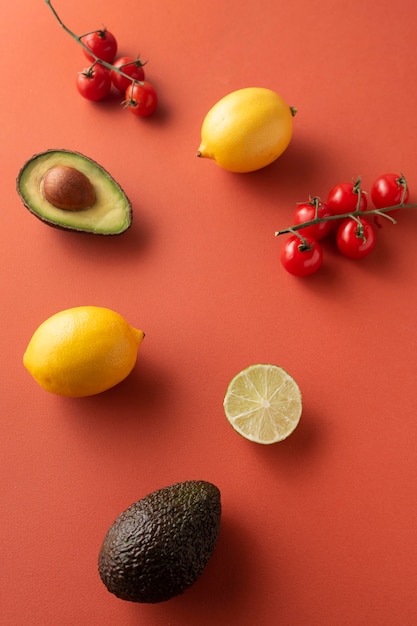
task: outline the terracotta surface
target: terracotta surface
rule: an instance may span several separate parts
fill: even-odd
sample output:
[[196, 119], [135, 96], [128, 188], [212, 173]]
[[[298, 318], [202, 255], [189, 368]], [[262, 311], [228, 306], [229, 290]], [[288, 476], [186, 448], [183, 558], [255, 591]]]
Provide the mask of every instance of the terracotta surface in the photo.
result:
[[[323, 271], [300, 281], [283, 272], [278, 259], [283, 241], [273, 233], [291, 224], [295, 204], [313, 195], [325, 196], [333, 184], [361, 176], [364, 190], [385, 171], [405, 172], [413, 200], [417, 201], [415, 2], [375, 2], [211, 0], [155, 1], [55, 0], [62, 21], [79, 34], [105, 25], [118, 37], [120, 52], [147, 58], [146, 75], [159, 91], [161, 109], [152, 119], [139, 120], [122, 109], [116, 96], [100, 104], [87, 103], [74, 89], [75, 75], [86, 66], [81, 49], [59, 26], [44, 1], [21, 0], [2, 7], [2, 83], [0, 139], [2, 195], [0, 352], [2, 357], [0, 464], [1, 522], [0, 620], [3, 625], [120, 626], [414, 626], [417, 622], [416, 329], [417, 212], [402, 212], [395, 227], [384, 221], [374, 253], [362, 262], [347, 261], [326, 243]], [[134, 605], [108, 594], [97, 573], [97, 554], [108, 525], [131, 503], [157, 488], [191, 478], [211, 480], [222, 490], [223, 522], [218, 547], [202, 578], [184, 595], [161, 605]], [[35, 328], [54, 312], [86, 303], [112, 307], [147, 333], [134, 372], [123, 384], [99, 396], [75, 400], [50, 395], [37, 386], [22, 366], [22, 354]], [[80, 235], [47, 227], [22, 208], [14, 183], [20, 167], [33, 154], [49, 148], [75, 149], [102, 163], [123, 187], [135, 207], [132, 230], [117, 238]], [[298, 108], [293, 141], [285, 154], [272, 166], [250, 175], [234, 175], [196, 157], [202, 119], [209, 108], [226, 93], [245, 86], [269, 86]], [[255, 362], [275, 362], [293, 374], [303, 392], [304, 410], [300, 425], [288, 440], [274, 446], [259, 446], [241, 439], [226, 422], [221, 405], [227, 385], [236, 372]]]

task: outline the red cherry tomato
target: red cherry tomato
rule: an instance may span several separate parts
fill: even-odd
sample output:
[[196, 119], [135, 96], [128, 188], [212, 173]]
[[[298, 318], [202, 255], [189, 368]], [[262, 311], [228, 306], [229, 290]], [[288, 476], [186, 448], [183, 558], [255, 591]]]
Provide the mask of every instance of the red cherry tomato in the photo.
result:
[[157, 106], [157, 94], [153, 86], [148, 82], [144, 80], [143, 84], [133, 83], [127, 88], [125, 98], [126, 96], [126, 107], [135, 115], [141, 117], [148, 117], [154, 112]]
[[299, 277], [304, 277], [313, 274], [321, 267], [323, 259], [323, 254], [322, 249], [319, 243], [312, 239], [307, 237], [302, 239], [295, 234], [287, 240], [282, 249], [280, 258], [283, 266], [290, 274]]
[[[359, 189], [358, 182], [354, 183], [341, 183], [334, 186], [329, 193], [327, 200], [327, 205], [332, 215], [339, 215], [356, 211], [358, 209]], [[365, 211], [367, 207], [367, 198], [365, 192], [360, 192], [360, 202], [359, 211]]]
[[340, 225], [337, 230], [336, 241], [339, 251], [345, 256], [352, 259], [360, 259], [368, 255], [374, 249], [376, 241], [375, 231], [372, 225], [364, 218], [358, 218], [360, 225], [355, 219], [347, 218]]
[[[113, 34], [107, 30], [103, 29], [89, 33], [82, 37], [82, 41], [96, 57], [109, 63], [112, 63], [117, 53], [117, 42]], [[91, 61], [95, 60], [93, 56], [83, 47], [83, 51], [86, 57]]]
[[[321, 218], [332, 215], [325, 203], [321, 202], [317, 197], [308, 202], [298, 204], [295, 210], [294, 217], [294, 224], [297, 225], [314, 220], [316, 217]], [[299, 229], [298, 233], [304, 237], [309, 237], [315, 240], [321, 239], [327, 235], [331, 230], [334, 223], [330, 220], [328, 221], [324, 221]]]
[[385, 208], [397, 205], [401, 203], [407, 203], [409, 196], [409, 191], [404, 176], [391, 173], [380, 176], [374, 183], [371, 188], [371, 198], [374, 205], [377, 209]]
[[76, 83], [79, 93], [85, 98], [92, 101], [97, 101], [101, 100], [110, 92], [111, 86], [111, 79], [109, 70], [100, 64], [97, 63], [77, 75], [77, 79]]
[[[134, 80], [139, 81], [144, 81], [145, 77], [145, 73], [143, 67], [144, 64], [139, 59], [135, 59], [125, 56], [118, 59], [113, 63], [113, 67], [120, 69]], [[132, 81], [125, 77], [115, 70], [111, 70], [111, 78], [114, 86], [120, 91], [124, 93], [132, 83]]]

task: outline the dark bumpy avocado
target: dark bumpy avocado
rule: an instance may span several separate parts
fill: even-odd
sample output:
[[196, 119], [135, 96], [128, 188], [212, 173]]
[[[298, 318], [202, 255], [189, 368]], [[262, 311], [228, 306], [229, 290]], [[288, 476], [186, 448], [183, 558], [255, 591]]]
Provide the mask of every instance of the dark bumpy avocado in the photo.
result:
[[186, 481], [155, 491], [132, 505], [119, 516], [108, 530], [100, 551], [98, 561], [100, 577], [109, 591], [121, 599], [134, 602], [153, 603], [165, 601], [182, 593], [196, 581], [203, 571], [212, 554], [217, 542], [220, 527], [221, 507], [219, 489], [213, 484], [203, 481]]
[[[87, 232], [104, 235], [114, 235], [123, 233], [130, 227], [132, 220], [132, 208], [129, 200], [120, 186], [104, 168], [91, 159], [77, 152], [66, 150], [49, 150], [35, 155], [24, 164], [17, 177], [17, 190], [26, 208], [39, 219], [51, 226], [67, 230]], [[58, 184], [49, 182], [47, 191], [46, 182], [49, 173], [65, 170], [67, 174], [71, 171], [78, 176], [72, 176], [72, 185]], [[84, 189], [77, 189], [77, 185], [83, 187], [82, 182], [89, 187], [88, 194], [83, 193]], [[82, 195], [88, 198], [87, 203], [79, 203]], [[55, 184], [55, 190], [49, 188]], [[66, 193], [72, 197], [65, 198]], [[56, 177], [49, 177], [57, 181]]]

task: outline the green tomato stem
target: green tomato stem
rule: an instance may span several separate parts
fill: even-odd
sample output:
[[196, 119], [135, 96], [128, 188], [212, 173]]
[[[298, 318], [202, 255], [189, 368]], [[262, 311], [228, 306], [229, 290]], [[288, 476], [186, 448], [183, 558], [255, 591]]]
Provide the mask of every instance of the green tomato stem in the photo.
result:
[[390, 211], [401, 209], [413, 209], [417, 208], [417, 204], [406, 204], [402, 203], [393, 206], [380, 209], [373, 209], [362, 211], [356, 210], [356, 211], [343, 214], [320, 217], [316, 217], [312, 220], [283, 229], [275, 232], [275, 236], [279, 236], [283, 234], [293, 233], [298, 230], [324, 222], [329, 221], [335, 221], [348, 218], [358, 220], [358, 218], [373, 215], [381, 216], [395, 224], [396, 220], [391, 216], [387, 214]]
[[76, 34], [66, 26], [59, 16], [57, 12], [53, 6], [50, 0], [45, 0], [45, 2], [49, 8], [52, 12], [55, 18], [59, 24], [65, 31], [69, 35], [94, 59], [93, 65], [89, 69], [89, 70], [97, 63], [102, 65], [111, 71], [115, 71], [122, 76], [138, 84], [143, 85], [143, 82], [132, 79], [132, 77], [125, 73], [119, 68], [97, 57], [94, 53], [82, 40], [85, 36], [93, 32], [104, 32], [104, 29], [98, 29], [95, 31], [90, 31], [80, 36]]
[[402, 190], [401, 203], [403, 203], [407, 194], [408, 189], [408, 185], [405, 176], [401, 173], [400, 177], [397, 182], [401, 185], [403, 189]]
[[100, 37], [104, 37], [106, 32], [106, 28], [101, 28], [103, 29], [99, 29], [91, 31], [86, 32], [81, 35], [77, 36], [77, 39], [81, 40], [87, 36], [91, 34], [97, 33]]

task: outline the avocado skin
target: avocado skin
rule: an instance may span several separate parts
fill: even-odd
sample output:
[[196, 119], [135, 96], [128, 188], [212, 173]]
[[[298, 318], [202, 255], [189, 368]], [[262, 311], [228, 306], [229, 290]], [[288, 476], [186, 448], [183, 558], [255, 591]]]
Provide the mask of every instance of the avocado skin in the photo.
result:
[[[133, 218], [132, 204], [121, 186], [110, 174], [107, 170], [96, 161], [90, 157], [88, 157], [80, 152], [61, 148], [62, 149], [49, 149], [35, 154], [26, 161], [20, 169], [16, 181], [16, 190], [25, 208], [33, 215], [43, 223], [51, 227], [59, 230], [72, 231], [85, 234], [103, 235], [110, 236], [117, 236], [124, 233], [131, 227]], [[22, 179], [28, 167], [33, 163], [51, 155], [62, 155], [83, 159], [101, 171], [104, 179], [111, 182], [124, 198], [126, 203], [126, 213], [127, 215], [126, 224], [124, 228], [115, 232], [110, 231], [105, 233], [100, 232], [96, 232], [92, 229], [87, 229], [68, 224], [64, 225], [57, 221], [49, 219], [34, 209], [28, 197], [23, 192], [21, 186]]]
[[157, 490], [127, 508], [115, 521], [108, 530], [99, 553], [98, 566], [101, 579], [111, 593], [123, 600], [142, 603], [160, 603], [181, 594], [199, 578], [213, 553], [219, 535], [221, 512], [220, 491], [214, 484], [205, 481], [193, 480], [179, 483]]

